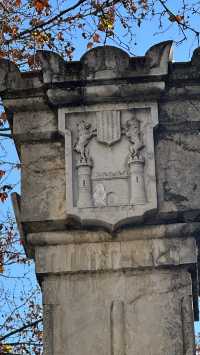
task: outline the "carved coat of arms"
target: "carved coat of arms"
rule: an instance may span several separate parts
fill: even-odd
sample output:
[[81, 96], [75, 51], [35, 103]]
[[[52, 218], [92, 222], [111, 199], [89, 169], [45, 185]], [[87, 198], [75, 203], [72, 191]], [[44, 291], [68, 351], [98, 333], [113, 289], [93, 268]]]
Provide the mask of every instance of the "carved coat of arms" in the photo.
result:
[[154, 152], [153, 129], [157, 122], [157, 111], [153, 103], [142, 107], [119, 107], [112, 109], [96, 110], [90, 107], [82, 112], [68, 112], [63, 108], [59, 117], [59, 125], [65, 135], [66, 153], [66, 179], [67, 213], [80, 218], [85, 223], [97, 224], [104, 223], [112, 228], [121, 223], [131, 222], [144, 215], [147, 211], [156, 209], [157, 203]]
[[98, 141], [106, 144], [111, 145], [120, 140], [121, 136], [120, 117], [120, 111], [105, 111], [103, 112], [97, 112], [97, 118], [96, 122], [97, 132], [97, 137]]

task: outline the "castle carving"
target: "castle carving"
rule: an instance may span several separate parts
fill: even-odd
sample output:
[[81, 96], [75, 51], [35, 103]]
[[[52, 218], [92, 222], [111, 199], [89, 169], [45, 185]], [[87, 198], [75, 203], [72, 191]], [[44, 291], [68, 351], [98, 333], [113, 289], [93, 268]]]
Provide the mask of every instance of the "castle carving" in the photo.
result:
[[67, 152], [66, 157], [67, 161], [66, 168], [71, 164], [70, 168], [73, 173], [71, 180], [66, 181], [67, 187], [66, 194], [69, 200], [70, 212], [84, 220], [94, 217], [94, 222], [98, 221], [113, 224], [120, 220], [124, 221], [136, 217], [143, 215], [147, 210], [156, 208], [156, 193], [153, 136], [153, 128], [156, 122], [155, 112], [153, 117], [151, 105], [150, 107], [128, 108], [112, 108], [101, 111], [89, 109], [87, 112], [73, 112], [64, 114], [65, 125], [66, 147]]

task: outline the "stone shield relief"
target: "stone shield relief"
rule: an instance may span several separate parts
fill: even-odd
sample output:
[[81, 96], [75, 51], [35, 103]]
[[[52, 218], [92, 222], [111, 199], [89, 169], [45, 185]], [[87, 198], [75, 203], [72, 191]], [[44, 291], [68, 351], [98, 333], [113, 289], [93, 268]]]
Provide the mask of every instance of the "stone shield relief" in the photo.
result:
[[83, 223], [99, 225], [99, 223], [114, 227], [124, 223], [135, 221], [143, 216], [146, 212], [157, 208], [157, 206], [153, 130], [157, 123], [157, 107], [153, 104], [136, 107], [118, 106], [110, 107], [89, 107], [81, 111], [73, 109], [61, 109], [59, 113], [59, 129], [65, 136], [66, 185], [66, 192], [67, 214], [80, 218]]

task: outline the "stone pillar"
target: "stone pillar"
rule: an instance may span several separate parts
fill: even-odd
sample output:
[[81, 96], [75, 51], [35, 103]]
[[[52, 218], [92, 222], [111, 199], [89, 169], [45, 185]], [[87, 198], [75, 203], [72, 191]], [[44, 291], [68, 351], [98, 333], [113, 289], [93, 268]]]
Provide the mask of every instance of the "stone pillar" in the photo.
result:
[[12, 195], [16, 216], [27, 254], [35, 259], [37, 276], [43, 293], [44, 315], [44, 355], [142, 355], [194, 355], [194, 320], [198, 320], [198, 251], [200, 227], [200, 179], [199, 158], [200, 144], [198, 132], [200, 128], [199, 115], [200, 106], [199, 63], [198, 51], [194, 52], [190, 65], [170, 62], [171, 41], [167, 41], [154, 46], [148, 50], [145, 56], [132, 58], [122, 50], [108, 46], [95, 48], [85, 54], [79, 62], [66, 63], [55, 53], [39, 52], [42, 69], [41, 73], [20, 73], [16, 65], [0, 60], [0, 91], [5, 106], [9, 112], [15, 140], [22, 164], [22, 197]]
[[177, 225], [177, 237], [173, 237], [170, 227], [155, 227], [151, 229], [152, 234], [140, 235], [140, 228], [117, 233], [114, 238], [107, 232], [74, 231], [70, 232], [52, 232], [28, 235], [28, 244], [35, 248], [36, 272], [40, 275], [43, 293], [44, 311], [45, 349], [44, 354], [74, 355], [79, 354], [121, 354], [133, 354], [138, 355], [145, 353], [157, 355], [188, 354], [194, 354], [194, 337], [192, 295], [192, 283], [191, 274], [189, 270], [191, 265], [196, 263], [196, 245], [193, 238], [182, 238], [179, 234], [184, 227]]
[[87, 206], [88, 207], [92, 207], [92, 198], [91, 193], [92, 195], [91, 186], [91, 165], [82, 163], [80, 163], [77, 165], [78, 175], [78, 200], [77, 205], [79, 208]]
[[130, 205], [145, 204], [146, 202], [145, 190], [144, 173], [144, 161], [140, 160], [133, 160], [130, 164], [130, 175], [131, 195]]

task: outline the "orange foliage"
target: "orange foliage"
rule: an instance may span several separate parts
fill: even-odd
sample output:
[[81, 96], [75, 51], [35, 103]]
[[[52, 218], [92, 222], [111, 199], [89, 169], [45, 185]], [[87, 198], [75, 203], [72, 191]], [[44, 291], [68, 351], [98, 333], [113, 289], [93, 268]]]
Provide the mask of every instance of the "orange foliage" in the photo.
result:
[[0, 170], [0, 179], [5, 175], [5, 171], [4, 170]]
[[33, 2], [35, 8], [38, 13], [42, 12], [43, 10], [49, 7], [49, 1], [47, 0], [34, 0], [34, 4]]
[[5, 192], [0, 192], [0, 200], [1, 202], [5, 202], [6, 199], [7, 201], [8, 196], [9, 195]]
[[21, 0], [15, 0], [15, 5], [18, 7], [22, 6], [21, 5]]
[[178, 22], [178, 23], [184, 20], [184, 16], [178, 15], [173, 15], [173, 14], [169, 16], [169, 20], [172, 22]]

